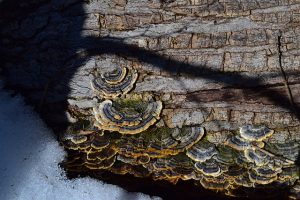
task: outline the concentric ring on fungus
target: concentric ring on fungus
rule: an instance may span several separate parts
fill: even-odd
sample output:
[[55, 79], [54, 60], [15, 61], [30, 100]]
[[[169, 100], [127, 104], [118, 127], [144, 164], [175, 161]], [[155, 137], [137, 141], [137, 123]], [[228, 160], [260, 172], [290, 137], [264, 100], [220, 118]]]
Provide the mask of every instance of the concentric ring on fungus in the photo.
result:
[[[204, 128], [202, 127], [183, 127], [182, 129], [176, 128], [165, 128], [162, 134], [159, 131], [154, 134], [150, 132], [149, 131], [150, 138], [152, 135], [151, 141], [150, 141], [148, 146], [147, 151], [154, 152], [165, 155], [175, 155], [188, 149], [191, 147], [200, 140], [204, 135]], [[153, 137], [156, 136], [155, 138]]]
[[[162, 109], [162, 101], [149, 102], [146, 107], [139, 112], [127, 109], [128, 108], [120, 109], [116, 108], [111, 100], [102, 101], [98, 107], [93, 109], [96, 120], [95, 125], [97, 128], [110, 131], [116, 131], [123, 134], [136, 134], [141, 132], [147, 129], [152, 125], [160, 118], [160, 114]], [[140, 104], [145, 104], [145, 101]]]
[[217, 190], [219, 191], [228, 189], [230, 185], [228, 181], [227, 182], [226, 178], [222, 177], [218, 178], [220, 177], [210, 180], [209, 178], [203, 177], [200, 181], [201, 185], [206, 189]]
[[226, 144], [234, 149], [239, 150], [237, 151], [242, 151], [248, 149], [249, 149], [253, 146], [249, 142], [242, 138], [238, 135], [236, 135], [230, 138], [226, 141]]
[[259, 126], [247, 125], [240, 128], [240, 136], [249, 141], [261, 141], [271, 136], [274, 132], [275, 131], [271, 130], [265, 126]]
[[257, 166], [261, 166], [266, 165], [269, 161], [270, 163], [270, 156], [269, 156], [259, 149], [246, 149], [244, 152], [245, 157], [246, 157], [249, 162], [254, 162]]
[[94, 92], [105, 98], [114, 98], [121, 95], [121, 94], [125, 94], [129, 92], [133, 87], [138, 77], [138, 72], [134, 69], [130, 69], [130, 70], [125, 67], [119, 67], [114, 70], [115, 71], [107, 72], [103, 73], [98, 76], [94, 76], [96, 77], [91, 81], [91, 85]]
[[205, 162], [205, 161], [210, 159], [213, 156], [217, 154], [217, 151], [215, 145], [207, 141], [199, 141], [198, 143], [193, 146], [189, 149], [187, 150], [186, 155], [193, 160], [199, 162]]
[[74, 134], [66, 132], [60, 139], [63, 144], [65, 147], [65, 148], [73, 150], [83, 150], [83, 151], [89, 148], [90, 146], [91, 141], [90, 141], [88, 136], [79, 134]]
[[249, 173], [249, 178], [253, 183], [260, 184], [264, 185], [269, 184], [275, 181], [276, 179], [277, 181], [277, 174], [276, 174], [273, 176], [269, 176], [269, 174], [263, 175], [264, 174], [260, 174], [253, 170], [252, 169]]
[[211, 176], [216, 177], [222, 174], [222, 170], [221, 169], [217, 162], [211, 159], [212, 160], [210, 160], [206, 162], [196, 162], [195, 165], [194, 165], [197, 170], [201, 172], [205, 175], [207, 176]]

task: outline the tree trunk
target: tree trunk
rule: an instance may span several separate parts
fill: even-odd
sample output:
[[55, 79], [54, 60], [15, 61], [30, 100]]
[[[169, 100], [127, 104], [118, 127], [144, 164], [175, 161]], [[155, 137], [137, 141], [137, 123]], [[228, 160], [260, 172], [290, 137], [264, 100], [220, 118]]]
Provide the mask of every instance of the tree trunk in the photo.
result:
[[[299, 179], [300, 101], [300, 2], [280, 0], [266, 1], [225, 1], [175, 0], [171, 1], [145, 0], [80, 1], [32, 0], [22, 4], [16, 0], [0, 2], [1, 46], [2, 68], [7, 87], [21, 93], [39, 112], [48, 125], [58, 132], [62, 133], [87, 135], [88, 142], [93, 143], [96, 134], [100, 134], [99, 129], [92, 125], [97, 121], [92, 107], [97, 107], [106, 99], [110, 99], [113, 105], [136, 94], [147, 95], [154, 102], [162, 102], [162, 110], [157, 121], [141, 133], [131, 135], [117, 133], [110, 128], [104, 127], [104, 136], [98, 136], [103, 140], [110, 141], [109, 146], [98, 151], [114, 150], [114, 163], [96, 170], [86, 166], [87, 149], [77, 148], [81, 141], [75, 144], [65, 143], [70, 137], [62, 136], [63, 143], [69, 151], [69, 161], [63, 164], [71, 174], [85, 174], [104, 179], [104, 172], [109, 171], [119, 174], [131, 173], [135, 176], [166, 180], [175, 183], [179, 180], [192, 181], [206, 188], [220, 190], [228, 195], [258, 197], [258, 194], [266, 194], [273, 198], [278, 188], [285, 186], [285, 192], [281, 192], [282, 197], [300, 198], [297, 183]], [[268, 155], [267, 164], [261, 165], [254, 161], [245, 160], [240, 164], [219, 164], [227, 169], [219, 176], [214, 175], [208, 176], [202, 171], [197, 170], [196, 163], [206, 164], [218, 156], [222, 149], [233, 151], [235, 156], [247, 154], [244, 150], [232, 149], [228, 144], [231, 139], [239, 135], [239, 128], [251, 125], [268, 128], [274, 130], [273, 134], [262, 139], [263, 145], [257, 141], [247, 141], [251, 147], [247, 152], [258, 150]], [[137, 148], [136, 138], [146, 139], [147, 134], [158, 134], [150, 139], [150, 143], [162, 137], [162, 130], [172, 131], [177, 130], [181, 131], [193, 127], [203, 127], [205, 131], [204, 136], [176, 153], [164, 153], [151, 157], [147, 164], [135, 163], [138, 156], [133, 155], [134, 160], [129, 161], [130, 155], [121, 150], [124, 141], [129, 141], [133, 148]], [[118, 67], [127, 68], [129, 73], [136, 69], [138, 76], [137, 80], [131, 83], [133, 87], [127, 94], [121, 94], [114, 98], [99, 94], [98, 90], [90, 85], [103, 71], [110, 72]], [[184, 168], [183, 161], [176, 162], [171, 170], [176, 176], [162, 174], [162, 169], [153, 169], [148, 165], [164, 160], [164, 165], [174, 159], [189, 159], [186, 153], [204, 140], [216, 148], [216, 153], [206, 161], [189, 160], [188, 169], [198, 173], [199, 177], [185, 174], [176, 168]], [[226, 176], [236, 165], [247, 172], [244, 176], [251, 179], [253, 168], [270, 167], [270, 162], [282, 162], [272, 182], [255, 182], [245, 190], [242, 185], [235, 184]], [[287, 180], [282, 177], [292, 168], [297, 170]], [[139, 184], [127, 188], [132, 191], [141, 190]], [[204, 195], [196, 192], [198, 188], [192, 190], [194, 194], [189, 198]], [[157, 182], [158, 191], [164, 191], [164, 186]], [[109, 180], [122, 180], [119, 176], [115, 179], [112, 174]], [[149, 154], [149, 149], [143, 148], [143, 154]], [[111, 162], [106, 153], [105, 162]], [[127, 168], [120, 170], [119, 165]], [[220, 182], [221, 176], [226, 180]], [[181, 188], [194, 186], [186, 185]], [[151, 194], [158, 194], [150, 190]], [[226, 181], [231, 182], [226, 186]]]

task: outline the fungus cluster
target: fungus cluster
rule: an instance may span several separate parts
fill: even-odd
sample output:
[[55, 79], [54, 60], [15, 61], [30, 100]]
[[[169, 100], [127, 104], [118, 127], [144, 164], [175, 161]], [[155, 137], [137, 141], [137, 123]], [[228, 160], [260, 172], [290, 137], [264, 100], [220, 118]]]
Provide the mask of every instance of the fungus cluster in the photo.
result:
[[202, 126], [184, 126], [180, 128], [171, 128], [154, 125], [161, 119], [162, 103], [158, 98], [154, 99], [151, 94], [127, 94], [133, 87], [138, 75], [136, 70], [123, 67], [111, 71], [97, 74], [92, 82], [92, 87], [95, 93], [101, 97], [102, 101], [93, 109], [90, 121], [95, 127], [87, 131], [71, 130], [61, 137], [62, 144], [69, 150], [69, 159], [64, 164], [69, 171], [85, 171], [94, 173], [108, 171], [118, 174], [131, 174], [137, 177], [151, 177], [155, 180], [166, 180], [175, 184], [180, 180], [192, 180], [201, 187], [234, 196], [247, 195], [247, 188], [265, 187], [271, 184], [276, 187], [291, 187], [292, 198], [299, 196], [299, 168], [295, 164], [299, 150], [299, 142], [293, 140], [282, 144], [268, 127], [247, 125], [240, 128], [237, 133], [219, 134], [206, 132]]
[[[257, 142], [264, 143], [266, 139], [273, 136], [271, 134], [263, 139], [257, 137], [259, 141], [243, 137], [241, 133], [228, 137], [227, 143], [221, 144], [215, 144], [207, 140], [209, 133], [204, 133], [204, 128], [200, 127], [185, 127], [179, 128], [155, 127], [151, 127], [138, 134], [123, 134], [108, 132], [103, 135], [97, 133], [84, 135], [85, 134], [78, 134], [66, 135], [63, 140], [66, 147], [81, 152], [81, 157], [77, 155], [73, 160], [67, 163], [68, 167], [76, 169], [94, 171], [99, 171], [107, 170], [117, 174], [131, 174], [137, 177], [151, 177], [155, 180], [166, 180], [175, 184], [180, 180], [194, 180], [196, 185], [232, 196], [247, 195], [245, 188], [249, 188], [264, 187], [271, 184], [276, 187], [292, 187], [292, 197], [298, 192], [298, 186], [295, 184], [299, 178], [299, 168], [287, 158], [276, 155], [265, 149], [268, 145], [257, 144]], [[230, 143], [237, 138], [243, 142], [236, 142], [234, 146]]]
[[70, 133], [66, 132], [61, 138], [61, 143], [70, 151], [69, 155], [69, 160], [63, 164], [69, 167], [75, 171], [94, 170], [107, 169], [111, 167], [115, 163], [116, 157], [116, 152], [111, 146], [109, 138], [100, 133]]

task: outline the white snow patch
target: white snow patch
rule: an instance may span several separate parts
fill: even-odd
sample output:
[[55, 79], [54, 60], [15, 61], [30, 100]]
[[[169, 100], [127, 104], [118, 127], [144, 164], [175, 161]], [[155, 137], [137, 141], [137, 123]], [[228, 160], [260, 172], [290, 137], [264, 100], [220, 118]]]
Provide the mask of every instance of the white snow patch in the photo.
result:
[[21, 96], [11, 97], [9, 93], [2, 91], [0, 85], [0, 199], [7, 200], [69, 200], [124, 200], [131, 199], [135, 200], [160, 199], [156, 197], [152, 197], [139, 193], [129, 193], [118, 187], [113, 185], [105, 184], [99, 181], [89, 178], [80, 178], [72, 180], [67, 179], [63, 171], [57, 164], [64, 159], [65, 153], [54, 138], [52, 133], [38, 117], [29, 106], [26, 106]]

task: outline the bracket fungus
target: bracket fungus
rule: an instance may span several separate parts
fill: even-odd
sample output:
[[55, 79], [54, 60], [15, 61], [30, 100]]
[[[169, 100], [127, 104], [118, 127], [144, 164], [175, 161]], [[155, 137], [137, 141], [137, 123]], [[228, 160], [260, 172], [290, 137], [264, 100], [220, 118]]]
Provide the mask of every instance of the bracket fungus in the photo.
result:
[[[119, 174], [131, 174], [136, 177], [150, 177], [154, 180], [165, 180], [175, 184], [180, 180], [193, 180], [195, 184], [201, 184], [204, 188], [230, 195], [247, 195], [247, 187], [250, 192], [253, 188], [278, 187], [292, 187], [299, 179], [299, 168], [294, 165], [300, 147], [296, 140], [286, 143], [277, 142], [275, 132], [264, 126], [253, 126], [249, 125], [241, 127], [237, 134], [228, 131], [225, 135], [213, 133], [205, 133], [204, 128], [200, 126], [175, 128], [160, 126], [151, 126], [159, 120], [162, 107], [161, 101], [155, 100], [148, 95], [129, 95], [118, 99], [102, 101], [94, 111], [94, 116], [92, 120], [102, 133], [97, 130], [87, 134], [78, 133], [74, 134], [66, 134], [62, 139], [64, 146], [73, 152], [78, 151], [80, 155], [67, 164], [73, 171], [90, 170], [96, 174], [104, 170]], [[109, 83], [113, 83], [115, 79], [106, 77]], [[297, 186], [293, 186], [293, 196], [297, 191]], [[125, 74], [120, 72], [114, 76], [121, 77]]]
[[211, 176], [216, 177], [222, 174], [222, 172], [221, 168], [217, 162], [211, 159], [212, 160], [210, 160], [206, 162], [196, 162], [195, 164], [195, 168], [199, 171], [203, 173], [203, 174], [207, 176]]
[[152, 140], [149, 145], [149, 150], [152, 151], [159, 152], [168, 155], [175, 155], [189, 148], [199, 141], [203, 137], [204, 133], [204, 131], [203, 127], [185, 127], [181, 129], [176, 128], [170, 129], [165, 129], [163, 134], [158, 134], [157, 137]]
[[271, 130], [265, 126], [257, 126], [247, 125], [240, 128], [240, 133], [241, 137], [249, 141], [261, 141], [271, 136], [274, 132], [275, 131]]
[[269, 161], [270, 163], [270, 157], [264, 152], [259, 149], [246, 149], [244, 152], [245, 157], [246, 157], [249, 162], [254, 162], [257, 166], [261, 166], [266, 165]]
[[264, 185], [269, 184], [273, 182], [277, 179], [277, 175], [271, 176], [262, 174], [258, 174], [256, 171], [252, 170], [249, 173], [249, 178], [253, 183], [258, 184]]
[[84, 151], [90, 147], [90, 142], [89, 137], [85, 135], [72, 133], [67, 132], [61, 136], [60, 139], [60, 140], [62, 143], [67, 149], [76, 150]]
[[226, 142], [227, 145], [234, 149], [241, 151], [251, 148], [251, 145], [249, 141], [247, 141], [239, 136], [240, 135], [235, 135], [237, 136], [234, 136], [228, 139]]
[[175, 140], [179, 141], [179, 144], [175, 147], [178, 149], [187, 149], [191, 147], [201, 139], [204, 135], [204, 128], [200, 126], [196, 127], [187, 127], [181, 128], [181, 130], [174, 132], [173, 132], [172, 136]]
[[186, 155], [193, 160], [197, 162], [205, 162], [205, 161], [210, 159], [213, 156], [217, 154], [217, 151], [214, 144], [210, 143], [207, 141], [201, 141], [199, 142], [189, 149], [187, 150]]
[[146, 104], [145, 102], [141, 102], [137, 105], [131, 106], [121, 107], [117, 105], [110, 100], [102, 101], [98, 107], [93, 109], [96, 121], [95, 126], [99, 128], [99, 129], [111, 131], [116, 131], [122, 134], [136, 134], [141, 132], [147, 129], [152, 125], [160, 118], [160, 114], [162, 109], [162, 101], [156, 101], [150, 102]]
[[228, 189], [229, 189], [230, 184], [229, 183], [227, 179], [226, 181], [226, 178], [219, 176], [219, 177], [212, 179], [204, 177], [200, 180], [201, 185], [205, 188], [208, 189], [214, 190], [221, 191]]
[[235, 163], [235, 155], [236, 157], [234, 150], [231, 148], [229, 148], [224, 145], [225, 146], [221, 145], [223, 146], [218, 146], [217, 148], [217, 152], [215, 156], [213, 156], [213, 160], [214, 158], [217, 162], [222, 164], [231, 166], [232, 165]]
[[138, 72], [134, 69], [129, 69], [125, 67], [118, 67], [112, 71], [101, 73], [96, 74], [91, 82], [92, 89], [93, 89], [96, 94], [101, 96], [102, 97], [107, 99], [112, 98], [114, 98], [127, 93], [133, 88], [136, 81], [138, 77]]
[[248, 175], [248, 173], [246, 174], [244, 174], [240, 176], [235, 177], [234, 182], [237, 185], [245, 187], [252, 187], [254, 186], [254, 182], [251, 181]]

